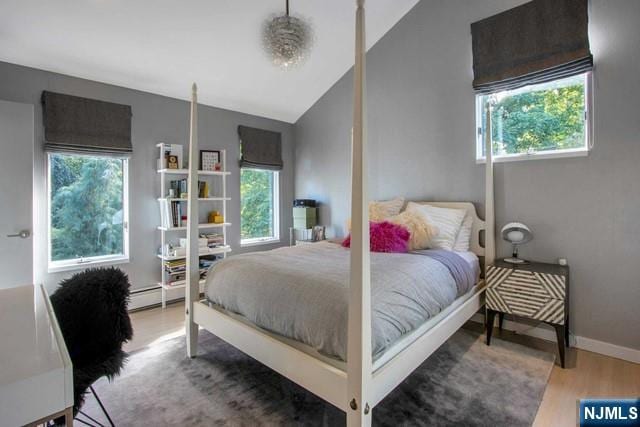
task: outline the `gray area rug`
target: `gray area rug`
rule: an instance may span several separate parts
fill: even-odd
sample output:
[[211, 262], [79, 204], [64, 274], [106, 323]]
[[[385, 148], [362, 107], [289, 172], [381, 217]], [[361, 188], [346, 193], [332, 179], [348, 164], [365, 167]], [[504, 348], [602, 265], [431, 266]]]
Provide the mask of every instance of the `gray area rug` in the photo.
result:
[[[198, 358], [186, 359], [184, 337], [165, 341], [132, 354], [122, 375], [110, 383], [103, 378], [94, 385], [117, 426], [271, 426], [282, 425], [341, 426], [345, 424], [344, 413], [205, 331], [201, 331]], [[380, 426], [527, 426], [532, 424], [544, 392], [554, 361], [553, 355], [494, 338], [490, 348], [485, 345], [481, 334], [461, 329], [373, 410], [373, 424]], [[98, 418], [99, 410], [93, 398], [88, 396], [84, 411]]]

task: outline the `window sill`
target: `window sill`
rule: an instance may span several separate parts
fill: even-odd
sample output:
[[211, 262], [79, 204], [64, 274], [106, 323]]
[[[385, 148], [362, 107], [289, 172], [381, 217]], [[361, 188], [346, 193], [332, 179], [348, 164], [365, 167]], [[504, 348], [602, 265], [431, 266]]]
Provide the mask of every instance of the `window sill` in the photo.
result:
[[[497, 163], [512, 162], [532, 160], [561, 158], [584, 157], [590, 154], [590, 149], [580, 149], [578, 150], [569, 150], [546, 153], [518, 154], [493, 157], [493, 163]], [[486, 164], [486, 157], [476, 158], [476, 164]]]
[[247, 241], [243, 242], [241, 240], [241, 247], [249, 247], [265, 245], [281, 243], [280, 238], [269, 238], [267, 239], [260, 239]]
[[130, 262], [129, 256], [120, 256], [118, 257], [112, 257], [94, 260], [86, 262], [78, 263], [76, 262], [74, 263], [50, 265], [48, 267], [48, 273], [53, 273], [78, 270], [83, 270], [87, 268], [94, 267], [109, 266], [114, 265], [125, 264]]

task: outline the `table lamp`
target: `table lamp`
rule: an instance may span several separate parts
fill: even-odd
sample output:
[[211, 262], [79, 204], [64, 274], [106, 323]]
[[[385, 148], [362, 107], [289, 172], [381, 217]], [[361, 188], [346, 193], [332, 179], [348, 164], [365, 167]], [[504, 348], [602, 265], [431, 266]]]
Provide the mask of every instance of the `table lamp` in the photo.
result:
[[504, 260], [506, 262], [516, 264], [526, 263], [528, 261], [518, 258], [518, 246], [532, 240], [533, 236], [531, 231], [525, 224], [514, 222], [505, 225], [501, 231], [502, 238], [506, 241], [511, 243], [513, 248], [512, 251], [512, 257]]

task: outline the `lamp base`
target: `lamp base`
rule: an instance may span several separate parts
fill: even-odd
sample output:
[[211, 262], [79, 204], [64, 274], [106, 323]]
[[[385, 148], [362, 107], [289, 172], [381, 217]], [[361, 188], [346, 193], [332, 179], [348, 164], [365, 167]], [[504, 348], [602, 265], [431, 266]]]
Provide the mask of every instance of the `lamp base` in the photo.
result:
[[515, 264], [525, 264], [529, 263], [529, 261], [515, 257], [510, 257], [512, 258], [505, 258], [504, 261], [508, 263]]

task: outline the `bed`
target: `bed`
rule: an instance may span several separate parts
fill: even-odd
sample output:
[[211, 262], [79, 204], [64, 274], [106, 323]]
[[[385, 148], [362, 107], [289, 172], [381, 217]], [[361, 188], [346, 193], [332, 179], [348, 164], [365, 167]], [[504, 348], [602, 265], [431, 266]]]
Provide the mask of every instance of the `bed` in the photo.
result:
[[[238, 255], [226, 259], [214, 267], [208, 276], [204, 297], [193, 305], [195, 323], [340, 408], [346, 411], [347, 345], [349, 250], [335, 243], [322, 243]], [[413, 371], [426, 357], [414, 349], [418, 346], [432, 353], [484, 305], [484, 282], [480, 277], [480, 261], [486, 251], [480, 245], [480, 235], [485, 229], [485, 222], [479, 219], [472, 203], [423, 202], [436, 206], [463, 209], [473, 218], [470, 252], [453, 254], [467, 269], [473, 279], [468, 283], [459, 283], [444, 263], [420, 251], [405, 254], [371, 253], [372, 335], [371, 352], [374, 405]], [[394, 314], [394, 309], [416, 300], [421, 303]], [[376, 327], [376, 323], [391, 324], [398, 327]], [[427, 306], [425, 312], [416, 313], [421, 306]]]
[[[318, 354], [344, 362], [347, 358], [347, 327], [349, 268], [349, 250], [336, 243], [320, 242], [315, 244], [282, 248], [269, 251], [248, 253], [225, 259], [216, 265], [207, 275], [206, 294], [208, 305], [234, 314], [256, 327], [272, 332], [277, 336], [291, 339], [312, 348]], [[425, 250], [412, 253], [371, 253], [372, 298], [372, 355], [374, 363], [403, 336], [415, 330], [459, 299], [464, 299], [476, 284], [479, 276], [479, 260], [473, 252], [458, 252]]]
[[[351, 250], [317, 244], [248, 258], [254, 264], [251, 270], [238, 275], [243, 256], [231, 257], [212, 273], [206, 299], [200, 299], [198, 251], [198, 204], [197, 193], [198, 175], [197, 89], [194, 83], [192, 91], [189, 156], [187, 279], [185, 313], [187, 356], [196, 357], [198, 329], [202, 327], [257, 360], [346, 412], [348, 427], [371, 425], [372, 409], [478, 311], [484, 306], [485, 283], [481, 278], [465, 288], [443, 268], [423, 254], [401, 254], [399, 258], [386, 258], [370, 253], [367, 184], [367, 157], [365, 97], [365, 29], [364, 0], [356, 0], [354, 88], [351, 170]], [[396, 324], [398, 332], [389, 334], [388, 330], [376, 324], [387, 310], [380, 308], [380, 279], [395, 261], [413, 272], [407, 280], [415, 282], [409, 293], [432, 281], [429, 296], [420, 294], [420, 298], [431, 298], [434, 302], [423, 314], [398, 318], [397, 312], [386, 321]], [[428, 202], [435, 206], [464, 209], [473, 217], [470, 250], [485, 266], [493, 262], [495, 251], [493, 168], [491, 149], [491, 106], [486, 109], [485, 221], [479, 218], [472, 203], [460, 202]], [[333, 263], [323, 264], [326, 280], [316, 274], [306, 280], [295, 268], [297, 256], [302, 269], [314, 267], [307, 259], [330, 255]], [[325, 298], [338, 307], [329, 316], [321, 309], [301, 317], [300, 312]], [[297, 285], [311, 289], [311, 294], [282, 296]], [[394, 286], [402, 269], [397, 269], [395, 277], [387, 277], [393, 291], [399, 291]], [[268, 261], [280, 258], [280, 268], [268, 269]], [[293, 281], [294, 287], [278, 287], [278, 281]], [[425, 274], [430, 277], [426, 282], [416, 283]], [[288, 259], [293, 268], [281, 267]], [[484, 234], [484, 247], [480, 243], [480, 233]], [[406, 302], [412, 294], [403, 295]], [[265, 289], [256, 287], [266, 282]], [[331, 292], [321, 291], [328, 286]]]

